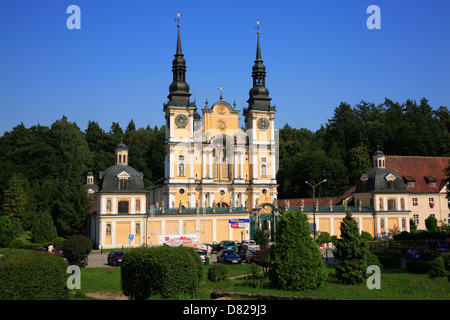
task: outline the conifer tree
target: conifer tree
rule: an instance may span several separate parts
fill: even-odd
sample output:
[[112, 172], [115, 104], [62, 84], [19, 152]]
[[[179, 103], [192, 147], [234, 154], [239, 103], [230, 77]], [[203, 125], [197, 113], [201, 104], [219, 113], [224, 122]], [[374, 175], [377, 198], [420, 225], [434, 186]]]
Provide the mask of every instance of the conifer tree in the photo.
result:
[[32, 240], [37, 243], [42, 243], [50, 241], [57, 237], [57, 233], [56, 228], [53, 223], [53, 220], [49, 212], [45, 211], [44, 212], [40, 212], [34, 217], [33, 225], [31, 230]]
[[346, 216], [341, 223], [341, 238], [337, 239], [336, 246], [335, 258], [339, 261], [333, 278], [338, 282], [345, 284], [358, 284], [363, 282], [367, 277], [367, 269], [371, 253], [369, 252], [368, 245], [360, 234], [357, 222], [352, 216], [350, 209], [347, 209]]
[[291, 211], [284, 212], [280, 220], [275, 244], [271, 247], [269, 279], [274, 286], [286, 290], [295, 290], [314, 289], [320, 286], [325, 279], [325, 266], [321, 256], [319, 248], [316, 242], [312, 238], [307, 215], [299, 211], [295, 212]]

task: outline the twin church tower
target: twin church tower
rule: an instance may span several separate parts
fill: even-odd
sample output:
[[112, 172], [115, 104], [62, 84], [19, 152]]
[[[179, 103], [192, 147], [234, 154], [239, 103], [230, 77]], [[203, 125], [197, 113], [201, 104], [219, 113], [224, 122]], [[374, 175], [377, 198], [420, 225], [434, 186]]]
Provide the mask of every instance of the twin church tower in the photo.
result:
[[275, 106], [272, 106], [268, 90], [265, 85], [266, 71], [261, 54], [259, 28], [257, 34], [256, 58], [252, 70], [253, 85], [249, 92], [248, 107], [243, 109], [245, 128], [240, 127], [240, 113], [235, 104], [231, 105], [220, 96], [220, 100], [210, 106], [206, 100], [201, 116], [197, 110], [196, 102], [190, 100], [190, 87], [186, 80], [186, 63], [181, 45], [180, 24], [178, 24], [177, 46], [172, 65], [173, 80], [169, 87], [168, 101], [162, 106], [166, 121], [165, 164], [165, 178], [149, 188], [148, 205], [157, 208], [196, 208], [231, 207], [228, 209], [247, 211], [264, 203], [273, 203], [277, 198], [277, 188], [276, 175], [278, 163], [276, 133], [274, 127]]

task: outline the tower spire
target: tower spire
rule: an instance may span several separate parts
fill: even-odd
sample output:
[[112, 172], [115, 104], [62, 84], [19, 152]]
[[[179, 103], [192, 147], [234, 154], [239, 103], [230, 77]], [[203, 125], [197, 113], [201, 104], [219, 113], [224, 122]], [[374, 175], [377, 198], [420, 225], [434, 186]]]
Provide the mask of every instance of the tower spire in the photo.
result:
[[173, 81], [169, 88], [169, 93], [168, 97], [169, 101], [178, 105], [184, 105], [188, 106], [190, 102], [189, 99], [190, 95], [189, 90], [190, 88], [186, 81], [186, 62], [184, 58], [184, 54], [182, 52], [181, 40], [180, 31], [180, 20], [181, 14], [177, 12], [177, 19], [176, 17], [178, 31], [177, 38], [177, 43], [176, 52], [172, 63]]
[[261, 54], [260, 35], [260, 23], [259, 19], [256, 23], [257, 35], [257, 41], [256, 56], [252, 70], [253, 83], [253, 87], [249, 92], [249, 101], [248, 99], [249, 106], [248, 110], [254, 109], [270, 111], [270, 103], [269, 90], [265, 87], [265, 83], [266, 71], [263, 62]]

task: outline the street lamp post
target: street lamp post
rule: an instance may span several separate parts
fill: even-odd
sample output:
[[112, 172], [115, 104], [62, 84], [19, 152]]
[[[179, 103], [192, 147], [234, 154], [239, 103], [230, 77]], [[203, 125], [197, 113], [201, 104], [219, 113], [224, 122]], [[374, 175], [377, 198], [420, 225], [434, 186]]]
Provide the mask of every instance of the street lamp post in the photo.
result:
[[306, 181], [304, 182], [307, 184], [311, 186], [313, 190], [313, 233], [314, 241], [316, 238], [316, 228], [315, 211], [315, 187], [316, 187], [322, 183], [326, 182], [328, 180], [326, 179], [323, 180], [315, 185], [312, 185], [310, 182]]

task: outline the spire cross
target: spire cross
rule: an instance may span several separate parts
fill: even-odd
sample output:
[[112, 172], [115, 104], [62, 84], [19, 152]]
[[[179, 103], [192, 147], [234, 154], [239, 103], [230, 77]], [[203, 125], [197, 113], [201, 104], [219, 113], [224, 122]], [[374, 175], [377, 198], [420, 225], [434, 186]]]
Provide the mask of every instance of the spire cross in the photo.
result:
[[260, 27], [260, 22], [258, 19], [256, 22], [256, 27], [255, 25], [254, 29], [257, 29], [257, 33], [259, 36], [260, 32], [260, 29], [259, 31]]
[[218, 88], [220, 91], [220, 100], [222, 100], [223, 99], [222, 94], [223, 90], [223, 86], [221, 84], [219, 88]]
[[177, 12], [176, 15], [176, 19], [175, 17], [174, 21], [177, 21], [177, 27], [180, 28], [180, 21], [181, 13]]

